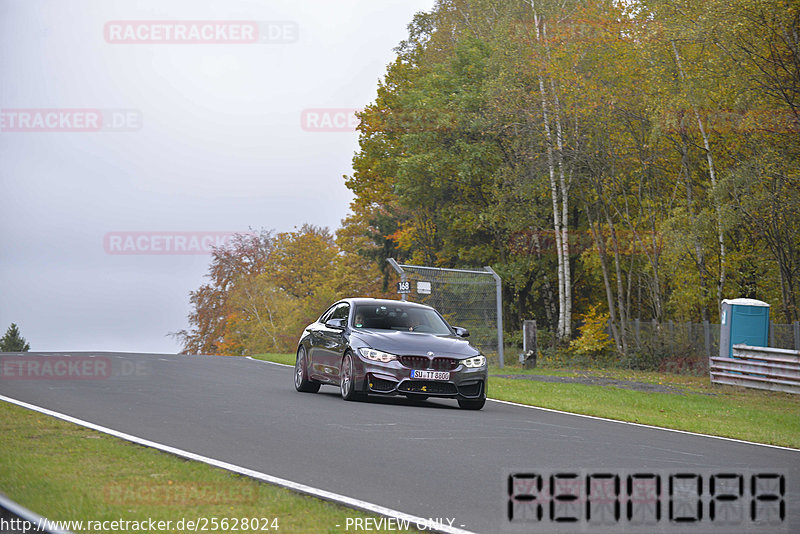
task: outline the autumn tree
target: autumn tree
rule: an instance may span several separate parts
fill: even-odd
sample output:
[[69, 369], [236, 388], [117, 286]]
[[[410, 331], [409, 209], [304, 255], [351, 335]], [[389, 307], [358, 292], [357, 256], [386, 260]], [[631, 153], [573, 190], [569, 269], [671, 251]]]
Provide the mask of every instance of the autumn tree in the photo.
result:
[[[195, 308], [189, 318], [193, 331], [179, 333], [184, 343], [184, 352], [207, 352], [231, 355], [244, 355], [268, 352], [292, 352], [303, 328], [315, 320], [324, 309], [338, 298], [349, 296], [380, 296], [380, 272], [372, 262], [356, 253], [347, 236], [341, 236], [342, 249], [328, 229], [304, 224], [296, 231], [277, 233], [265, 231], [240, 237], [227, 246], [215, 251], [208, 276], [212, 281], [189, 295]], [[210, 301], [198, 297], [207, 295], [215, 296], [212, 306]]]
[[190, 302], [192, 310], [188, 318], [189, 328], [170, 334], [183, 344], [182, 352], [193, 354], [215, 354], [220, 352], [230, 317], [228, 300], [238, 279], [256, 276], [264, 270], [273, 248], [272, 232], [263, 230], [256, 233], [238, 234], [226, 245], [214, 249], [210, 266], [206, 275], [209, 281], [190, 293]]

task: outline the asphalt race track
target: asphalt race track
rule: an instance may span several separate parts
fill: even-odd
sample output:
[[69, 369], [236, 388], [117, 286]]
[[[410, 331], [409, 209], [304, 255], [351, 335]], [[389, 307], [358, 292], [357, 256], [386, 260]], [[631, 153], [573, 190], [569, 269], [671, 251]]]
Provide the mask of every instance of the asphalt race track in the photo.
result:
[[[454, 400], [412, 402], [400, 397], [353, 403], [340, 400], [338, 389], [324, 385], [318, 394], [297, 394], [292, 385], [292, 368], [243, 358], [115, 353], [30, 353], [25, 357], [92, 360], [110, 365], [111, 373], [101, 370], [95, 378], [21, 379], [11, 376], [0, 377], [0, 395], [42, 407], [145, 439], [424, 518], [450, 518], [456, 528], [482, 533], [571, 531], [604, 532], [800, 532], [800, 451], [777, 448], [631, 425], [494, 402], [477, 412], [460, 410]], [[648, 470], [663, 474], [717, 471], [748, 474], [781, 470], [786, 476], [786, 520], [761, 531], [746, 521], [719, 529], [707, 523], [679, 528], [662, 517], [654, 526], [632, 528], [621, 523], [600, 527], [582, 522], [570, 525], [542, 522], [511, 523], [507, 518], [508, 474], [538, 471], [552, 474], [575, 470], [615, 473]]]

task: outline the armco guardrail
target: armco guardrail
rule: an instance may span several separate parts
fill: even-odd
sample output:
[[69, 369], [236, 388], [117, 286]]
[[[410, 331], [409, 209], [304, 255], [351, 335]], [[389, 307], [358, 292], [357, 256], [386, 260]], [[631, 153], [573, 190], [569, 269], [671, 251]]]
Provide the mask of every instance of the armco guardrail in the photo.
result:
[[57, 529], [47, 528], [49, 522], [41, 516], [21, 506], [0, 493], [0, 534], [8, 534], [29, 533], [38, 532], [52, 534], [72, 534], [70, 531]]
[[742, 386], [752, 388], [800, 394], [800, 351], [763, 347], [756, 347], [744, 345], [733, 345], [733, 358], [719, 357], [710, 357], [710, 369], [711, 381], [715, 383]]

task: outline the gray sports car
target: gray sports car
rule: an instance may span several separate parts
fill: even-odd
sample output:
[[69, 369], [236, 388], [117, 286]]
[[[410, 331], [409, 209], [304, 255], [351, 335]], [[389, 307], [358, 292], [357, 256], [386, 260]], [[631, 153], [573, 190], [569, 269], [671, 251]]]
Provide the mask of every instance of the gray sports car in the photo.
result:
[[365, 398], [367, 394], [390, 395], [402, 394], [410, 398], [424, 399], [430, 397], [456, 398], [460, 408], [478, 410], [485, 405], [488, 373], [486, 358], [465, 339], [470, 334], [465, 328], [451, 327], [435, 308], [415, 303], [364, 298], [343, 299], [328, 308], [317, 321], [305, 328], [298, 345], [294, 377], [295, 388], [302, 392], [317, 392], [323, 384], [338, 386], [345, 401]]

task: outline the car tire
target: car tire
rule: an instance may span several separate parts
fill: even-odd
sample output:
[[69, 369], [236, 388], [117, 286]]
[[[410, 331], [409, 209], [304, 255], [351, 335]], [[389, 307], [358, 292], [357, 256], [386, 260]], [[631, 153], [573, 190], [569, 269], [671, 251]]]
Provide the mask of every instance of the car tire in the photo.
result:
[[480, 410], [484, 407], [486, 400], [485, 398], [479, 399], [460, 399], [459, 397], [458, 401], [459, 407], [466, 410]]
[[347, 401], [353, 401], [362, 399], [364, 397], [363, 393], [357, 392], [355, 388], [355, 365], [354, 365], [352, 353], [348, 351], [343, 358], [340, 370], [340, 389], [342, 398]]
[[296, 390], [300, 392], [306, 392], [315, 393], [319, 391], [321, 384], [308, 378], [307, 365], [306, 349], [301, 345], [298, 349], [296, 357], [294, 376], [294, 382]]

